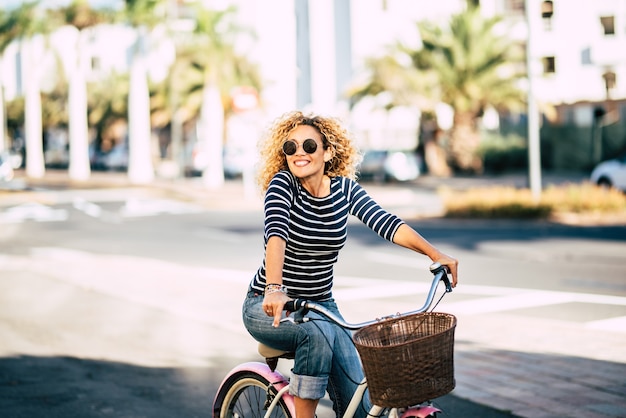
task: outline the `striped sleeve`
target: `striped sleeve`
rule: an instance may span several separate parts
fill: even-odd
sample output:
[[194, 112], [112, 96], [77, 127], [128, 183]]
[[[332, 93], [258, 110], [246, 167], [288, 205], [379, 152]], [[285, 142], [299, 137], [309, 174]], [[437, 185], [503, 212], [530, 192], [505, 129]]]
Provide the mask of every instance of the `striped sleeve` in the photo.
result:
[[385, 210], [356, 182], [349, 179], [345, 179], [347, 192], [346, 194], [350, 204], [350, 213], [358, 218], [367, 226], [383, 238], [392, 242], [395, 234], [398, 229], [404, 222], [397, 216]]
[[264, 201], [265, 223], [265, 242], [272, 236], [278, 236], [287, 241], [289, 234], [289, 228], [290, 210], [293, 200], [293, 187], [291, 184], [291, 179], [285, 172], [279, 172], [271, 181], [266, 192]]

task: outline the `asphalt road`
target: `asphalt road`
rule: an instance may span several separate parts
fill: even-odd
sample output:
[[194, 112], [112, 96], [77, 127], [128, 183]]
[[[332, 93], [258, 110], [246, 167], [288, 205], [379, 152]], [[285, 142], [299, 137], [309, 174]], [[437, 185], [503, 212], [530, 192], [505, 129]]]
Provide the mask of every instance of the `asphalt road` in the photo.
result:
[[[245, 284], [261, 259], [261, 218], [251, 202], [246, 209], [214, 210], [196, 202], [166, 199], [148, 192], [111, 189], [93, 194], [79, 193], [0, 208], [0, 417], [208, 417], [213, 397], [221, 378], [235, 364], [255, 358], [254, 344], [241, 328], [238, 311]], [[409, 222], [431, 241], [462, 260], [460, 291], [447, 297], [441, 304], [462, 315], [478, 291], [540, 291], [552, 297], [568, 294], [599, 296], [592, 310], [581, 309], [580, 303], [519, 306], [515, 314], [541, 324], [567, 317], [583, 324], [626, 315], [626, 307], [602, 302], [601, 297], [626, 295], [624, 250], [626, 238], [626, 226], [571, 226], [541, 222], [482, 222], [423, 219]], [[343, 280], [336, 293], [344, 296], [347, 314], [356, 321], [376, 313], [409, 306], [407, 295], [390, 294], [389, 298], [358, 293], [398, 287], [428, 281], [427, 263], [383, 241], [355, 222], [336, 271]], [[488, 402], [477, 402], [465, 383], [472, 380], [461, 364], [458, 390], [436, 402], [451, 417], [511, 417], [507, 407], [490, 407]], [[468, 347], [495, 341], [494, 335], [468, 335], [460, 329], [461, 360], [468, 358]], [[518, 350], [540, 350], [544, 341], [513, 341]], [[591, 356], [619, 359], [620, 347], [606, 347], [605, 353]], [[572, 346], [567, 353], [588, 356]], [[494, 304], [495, 314], [505, 309]]]

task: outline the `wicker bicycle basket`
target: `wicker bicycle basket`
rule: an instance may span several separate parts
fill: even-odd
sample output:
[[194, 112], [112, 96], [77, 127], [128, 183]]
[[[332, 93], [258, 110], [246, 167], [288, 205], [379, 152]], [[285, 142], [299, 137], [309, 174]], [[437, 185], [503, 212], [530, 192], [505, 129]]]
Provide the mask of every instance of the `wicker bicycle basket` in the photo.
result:
[[388, 319], [363, 328], [354, 334], [354, 341], [362, 361], [371, 400], [374, 404], [384, 407], [401, 407], [415, 405], [445, 395], [454, 389], [455, 385], [453, 361], [454, 341], [454, 332], [456, 325], [456, 317], [450, 314], [435, 312], [426, 312], [402, 317]]

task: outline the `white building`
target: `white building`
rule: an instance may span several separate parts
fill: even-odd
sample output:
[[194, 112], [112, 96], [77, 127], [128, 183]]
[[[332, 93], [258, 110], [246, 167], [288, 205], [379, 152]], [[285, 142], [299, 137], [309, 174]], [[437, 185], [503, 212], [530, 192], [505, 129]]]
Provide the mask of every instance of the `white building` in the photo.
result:
[[[427, 19], [443, 22], [452, 14], [466, 8], [467, 0], [440, 0], [436, 2], [412, 0], [273, 0], [270, 8], [265, 1], [231, 0], [238, 4], [246, 22], [256, 29], [259, 35], [258, 61], [262, 64], [268, 85], [264, 97], [270, 116], [295, 107], [330, 113], [341, 113], [345, 110], [343, 92], [351, 79], [358, 76], [366, 57], [383, 54], [385, 47], [397, 39], [415, 45], [420, 43], [415, 24], [418, 20]], [[531, 36], [533, 69], [536, 99], [541, 103], [558, 106], [557, 122], [586, 126], [591, 123], [594, 109], [599, 106], [621, 112], [621, 119], [626, 121], [626, 0], [480, 0], [481, 10], [486, 15], [503, 15], [512, 28], [510, 35], [523, 43]], [[526, 5], [529, 9], [527, 23], [525, 11]]]
[[573, 123], [580, 126], [592, 125], [594, 108], [600, 106], [621, 115], [621, 120], [626, 121], [626, 0], [526, 0], [481, 0], [484, 13], [502, 14], [513, 20], [520, 20], [519, 30], [515, 34], [522, 42], [528, 35], [524, 13], [524, 2], [529, 8], [529, 21], [532, 50], [531, 57], [536, 66], [532, 69], [536, 80], [535, 95], [539, 102], [557, 106], [556, 122]]

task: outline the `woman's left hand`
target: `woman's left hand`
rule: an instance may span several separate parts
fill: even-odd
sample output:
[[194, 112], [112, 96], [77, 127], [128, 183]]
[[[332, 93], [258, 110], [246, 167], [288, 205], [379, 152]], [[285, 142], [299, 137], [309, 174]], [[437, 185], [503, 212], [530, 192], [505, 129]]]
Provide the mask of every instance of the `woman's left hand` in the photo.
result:
[[452, 281], [451, 283], [452, 287], [456, 287], [458, 280], [458, 260], [444, 253], [439, 252], [439, 254], [437, 257], [433, 258], [433, 262], [437, 262], [447, 267], [449, 272], [452, 277]]

